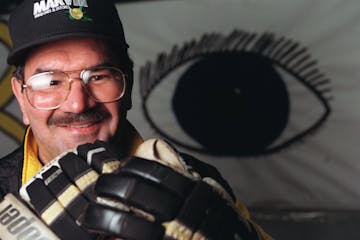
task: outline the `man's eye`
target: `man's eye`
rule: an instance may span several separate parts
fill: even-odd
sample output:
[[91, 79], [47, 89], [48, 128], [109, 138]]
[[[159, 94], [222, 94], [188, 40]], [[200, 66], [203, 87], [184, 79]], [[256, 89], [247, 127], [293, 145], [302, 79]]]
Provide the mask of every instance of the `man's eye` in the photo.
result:
[[47, 90], [47, 89], [55, 87], [60, 86], [62, 85], [62, 81], [58, 80], [54, 80], [49, 78], [41, 78], [31, 81], [30, 85], [33, 91], [34, 90]]
[[49, 84], [49, 88], [51, 86], [57, 86], [65, 84], [62, 82], [64, 81], [59, 80], [51, 80]]
[[100, 80], [104, 80], [108, 77], [105, 75], [94, 75], [89, 78], [89, 82], [100, 81]]

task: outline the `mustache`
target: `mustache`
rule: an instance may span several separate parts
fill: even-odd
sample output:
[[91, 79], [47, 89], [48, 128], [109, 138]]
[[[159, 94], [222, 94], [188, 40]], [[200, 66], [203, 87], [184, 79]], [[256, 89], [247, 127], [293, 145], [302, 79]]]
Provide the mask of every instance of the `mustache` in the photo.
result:
[[89, 109], [86, 111], [79, 113], [67, 113], [64, 115], [60, 116], [56, 116], [54, 115], [50, 117], [48, 121], [48, 125], [67, 125], [75, 123], [84, 122], [98, 122], [111, 117], [110, 113], [104, 109], [98, 108], [92, 108], [94, 109]]

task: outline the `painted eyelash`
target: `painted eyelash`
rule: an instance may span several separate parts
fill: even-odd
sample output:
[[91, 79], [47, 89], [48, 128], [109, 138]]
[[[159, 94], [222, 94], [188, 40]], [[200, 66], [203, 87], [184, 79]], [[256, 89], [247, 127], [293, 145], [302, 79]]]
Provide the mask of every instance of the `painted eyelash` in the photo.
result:
[[[292, 75], [297, 77], [304, 85], [311, 87], [315, 94], [322, 100], [327, 100], [323, 103], [332, 99], [332, 96], [324, 96], [329, 93], [330, 93], [331, 89], [329, 87], [330, 83], [330, 79], [325, 77], [325, 75], [319, 71], [316, 61], [312, 59], [306, 48], [300, 46], [300, 44], [291, 40], [286, 40], [282, 38], [277, 41], [270, 41], [267, 47], [265, 48], [273, 50], [269, 53], [264, 52], [263, 56], [267, 57], [272, 60], [275, 64], [279, 65]], [[273, 38], [273, 34], [264, 34], [269, 38]], [[271, 54], [271, 53], [275, 51], [275, 54]]]
[[[264, 33], [260, 35], [237, 30], [235, 30], [227, 36], [219, 34], [206, 34], [198, 41], [192, 40], [186, 43], [180, 48], [176, 44], [168, 55], [164, 53], [159, 54], [157, 60], [152, 63], [148, 62], [140, 71], [141, 91], [143, 98], [147, 97], [152, 88], [160, 82], [162, 78], [172, 71], [176, 67], [191, 59], [193, 59], [216, 53], [235, 51], [240, 52], [250, 52], [269, 59], [273, 63], [282, 67], [288, 72], [299, 79], [303, 83], [307, 86], [313, 88], [315, 94], [325, 102], [332, 99], [332, 96], [323, 96], [331, 91], [329, 87], [330, 79], [326, 78], [324, 74], [320, 72], [317, 66], [317, 62], [312, 58], [305, 47], [301, 47], [299, 43], [282, 37], [277, 40], [275, 35], [271, 33]], [[204, 45], [209, 47], [204, 49]]]

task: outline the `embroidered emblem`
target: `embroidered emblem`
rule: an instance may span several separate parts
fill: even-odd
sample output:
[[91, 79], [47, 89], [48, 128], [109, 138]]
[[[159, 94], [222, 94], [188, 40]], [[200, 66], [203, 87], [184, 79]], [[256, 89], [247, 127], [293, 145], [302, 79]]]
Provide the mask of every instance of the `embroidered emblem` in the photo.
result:
[[86, 16], [85, 17], [85, 13], [87, 12], [83, 11], [83, 7], [79, 7], [81, 8], [70, 8], [68, 14], [69, 12], [69, 18], [73, 20], [90, 21], [92, 21], [92, 19]]

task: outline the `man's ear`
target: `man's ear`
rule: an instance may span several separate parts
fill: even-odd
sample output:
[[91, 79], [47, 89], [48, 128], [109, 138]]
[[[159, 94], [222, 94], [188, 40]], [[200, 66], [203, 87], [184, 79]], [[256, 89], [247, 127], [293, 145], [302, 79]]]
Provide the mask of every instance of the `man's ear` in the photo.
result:
[[29, 124], [29, 120], [26, 111], [25, 104], [26, 98], [25, 100], [25, 95], [23, 94], [22, 85], [22, 81], [21, 81], [14, 77], [12, 77], [11, 82], [12, 86], [12, 90], [18, 102], [23, 115], [23, 122], [26, 126], [27, 125]]

